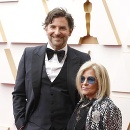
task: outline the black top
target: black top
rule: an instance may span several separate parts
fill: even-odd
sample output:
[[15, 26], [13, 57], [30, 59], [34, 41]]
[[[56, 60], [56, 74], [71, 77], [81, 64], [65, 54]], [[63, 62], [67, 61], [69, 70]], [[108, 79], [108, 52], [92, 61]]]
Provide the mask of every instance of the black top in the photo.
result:
[[89, 100], [88, 98], [84, 98], [83, 100], [78, 103], [76, 108], [71, 117], [68, 124], [67, 130], [85, 130], [85, 127], [87, 114], [89, 110], [89, 109], [92, 105], [95, 100], [96, 99]]

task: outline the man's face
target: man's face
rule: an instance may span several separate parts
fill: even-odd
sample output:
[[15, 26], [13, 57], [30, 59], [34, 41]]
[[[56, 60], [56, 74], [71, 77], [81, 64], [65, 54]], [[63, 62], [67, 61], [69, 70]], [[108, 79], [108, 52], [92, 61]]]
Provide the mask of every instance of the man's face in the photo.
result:
[[69, 28], [67, 20], [63, 17], [58, 17], [60, 18], [54, 18], [52, 22], [52, 23], [49, 24], [45, 29], [47, 35], [49, 40], [49, 42], [51, 46], [54, 50], [58, 50], [64, 47], [65, 47], [65, 46], [67, 43], [67, 41], [72, 32], [72, 29]]

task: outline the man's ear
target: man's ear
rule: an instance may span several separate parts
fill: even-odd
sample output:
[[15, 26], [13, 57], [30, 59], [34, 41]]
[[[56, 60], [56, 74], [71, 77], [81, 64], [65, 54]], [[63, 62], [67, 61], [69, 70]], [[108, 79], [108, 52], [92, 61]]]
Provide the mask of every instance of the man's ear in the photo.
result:
[[73, 31], [73, 29], [70, 29], [70, 31], [69, 35], [70, 37]]
[[45, 27], [44, 30], [47, 31], [47, 27]]

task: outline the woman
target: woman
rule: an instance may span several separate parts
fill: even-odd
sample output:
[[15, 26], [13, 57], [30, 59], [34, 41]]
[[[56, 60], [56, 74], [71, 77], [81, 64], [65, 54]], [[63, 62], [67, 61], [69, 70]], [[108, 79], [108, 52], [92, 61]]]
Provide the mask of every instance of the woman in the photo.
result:
[[81, 97], [81, 99], [77, 105], [77, 106], [73, 114], [72, 115], [70, 120], [68, 124], [67, 130], [121, 130], [122, 128], [122, 117], [120, 109], [117, 107], [109, 97], [110, 95], [110, 82], [108, 73], [106, 69], [103, 65], [95, 63], [91, 61], [84, 63], [79, 70], [77, 74], [76, 81], [77, 88], [79, 93]]

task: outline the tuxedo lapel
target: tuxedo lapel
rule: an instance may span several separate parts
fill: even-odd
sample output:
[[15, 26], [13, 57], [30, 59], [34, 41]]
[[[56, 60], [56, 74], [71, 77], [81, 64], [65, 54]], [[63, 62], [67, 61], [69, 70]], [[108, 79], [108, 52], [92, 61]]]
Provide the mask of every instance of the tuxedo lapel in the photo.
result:
[[75, 90], [76, 90], [75, 79], [77, 72], [80, 66], [80, 60], [78, 56], [73, 52], [74, 50], [68, 46], [67, 62], [67, 84], [70, 95], [73, 102], [74, 107], [76, 103], [75, 99], [76, 99], [75, 95], [76, 97]]
[[34, 52], [32, 59], [32, 85], [34, 92], [35, 100], [36, 102], [39, 98], [40, 92], [41, 81], [42, 71], [44, 63], [45, 55], [46, 45], [35, 49]]

